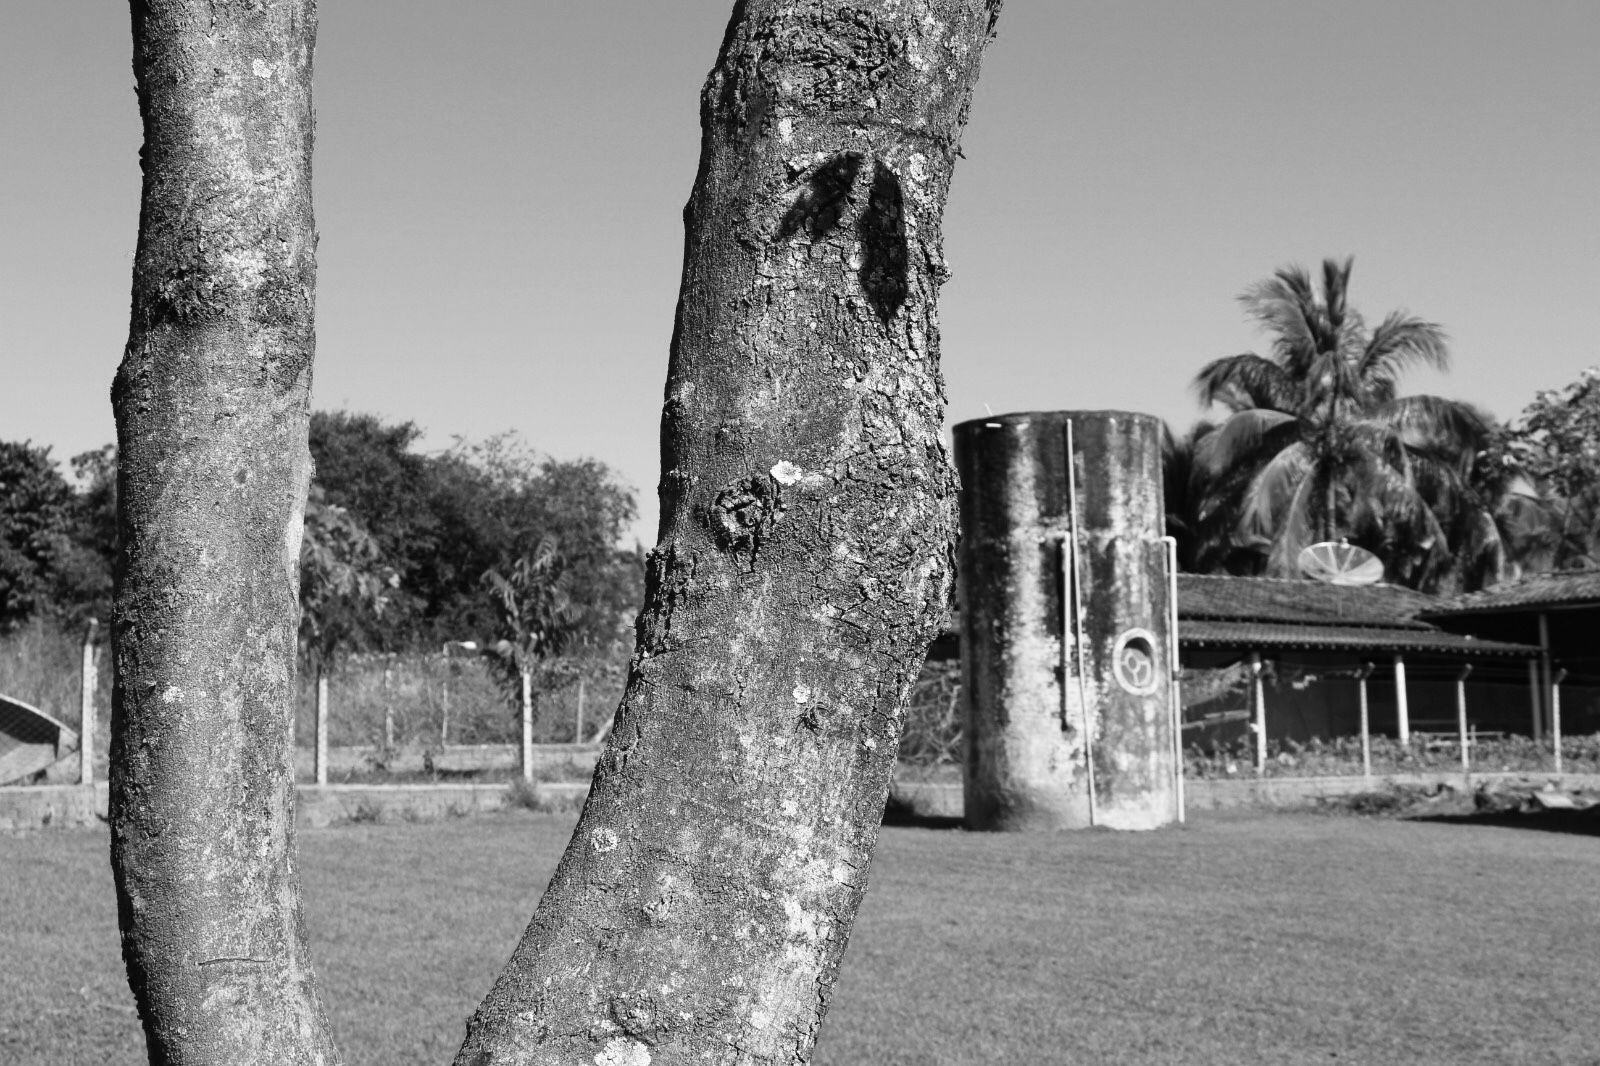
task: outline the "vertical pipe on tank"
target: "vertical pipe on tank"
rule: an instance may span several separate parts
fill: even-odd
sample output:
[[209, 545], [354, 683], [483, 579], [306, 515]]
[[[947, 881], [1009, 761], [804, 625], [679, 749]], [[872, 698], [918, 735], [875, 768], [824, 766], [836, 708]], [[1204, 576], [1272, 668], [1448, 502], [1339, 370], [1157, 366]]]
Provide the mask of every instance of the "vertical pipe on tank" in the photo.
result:
[[1071, 565], [1068, 576], [1072, 591], [1071, 633], [1074, 651], [1073, 664], [1075, 683], [1084, 720], [1083, 731], [1084, 757], [1086, 774], [1089, 826], [1097, 825], [1097, 803], [1093, 740], [1095, 727], [1089, 710], [1091, 706], [1087, 696], [1087, 658], [1085, 654], [1083, 597], [1080, 536], [1081, 525], [1076, 480], [1076, 452], [1072, 419], [1067, 418], [1064, 429], [1070, 527], [1067, 536], [1070, 549], [1063, 561]]
[[955, 427], [955, 453], [963, 484], [960, 558], [963, 700], [967, 726], [966, 821], [978, 829], [1083, 828], [1091, 823], [1091, 769], [1094, 823], [1115, 828], [1150, 828], [1174, 820], [1175, 743], [1169, 698], [1172, 674], [1164, 560], [1159, 421], [1147, 416], [1116, 412], [1047, 412], [996, 416]]
[[1173, 780], [1176, 820], [1180, 825], [1186, 822], [1186, 807], [1182, 732], [1183, 722], [1181, 695], [1181, 679], [1182, 673], [1178, 623], [1178, 577], [1179, 569], [1176, 537], [1163, 536], [1168, 582], [1168, 605], [1167, 618], [1169, 627], [1170, 705], [1173, 752]]

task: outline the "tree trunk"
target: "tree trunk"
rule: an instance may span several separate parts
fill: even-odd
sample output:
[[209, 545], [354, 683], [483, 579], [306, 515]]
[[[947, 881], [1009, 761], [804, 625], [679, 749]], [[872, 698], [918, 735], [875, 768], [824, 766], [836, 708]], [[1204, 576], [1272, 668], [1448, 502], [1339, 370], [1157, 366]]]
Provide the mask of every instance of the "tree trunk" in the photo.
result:
[[300, 538], [310, 467], [306, 429], [313, 349], [314, 235], [310, 188], [315, 0], [222, 4], [197, 0], [133, 0], [134, 69], [145, 135], [140, 230], [133, 276], [130, 339], [112, 391], [120, 450], [112, 794], [112, 849], [124, 953], [153, 1063], [323, 1063], [337, 1060], [304, 941], [293, 831], [293, 735]]
[[895, 759], [904, 707], [928, 642], [947, 616], [954, 482], [941, 436], [943, 403], [934, 297], [944, 277], [940, 220], [969, 98], [1000, 3], [975, 0], [741, 1], [702, 96], [702, 163], [686, 213], [685, 263], [663, 415], [662, 523], [628, 685], [574, 838], [507, 968], [471, 1022], [457, 1064], [550, 1063], [805, 1062], [810, 1056], [861, 897]]

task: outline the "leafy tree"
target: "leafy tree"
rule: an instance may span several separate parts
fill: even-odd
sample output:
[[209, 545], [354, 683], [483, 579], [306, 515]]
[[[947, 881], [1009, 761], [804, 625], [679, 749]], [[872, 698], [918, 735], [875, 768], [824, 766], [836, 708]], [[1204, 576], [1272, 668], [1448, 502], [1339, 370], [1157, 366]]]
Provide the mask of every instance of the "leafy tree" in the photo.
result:
[[400, 583], [398, 575], [384, 563], [383, 553], [375, 538], [343, 507], [328, 503], [321, 489], [313, 484], [308, 496], [300, 554], [301, 646], [319, 676], [344, 655], [370, 644], [375, 623], [383, 618]]
[[97, 542], [96, 529], [82, 501], [58, 469], [48, 447], [37, 447], [28, 442], [0, 442], [0, 631], [9, 631], [37, 615], [75, 622], [90, 616], [106, 617], [111, 590], [111, 555]]
[[1477, 453], [1489, 442], [1489, 418], [1468, 404], [1429, 396], [1399, 396], [1398, 379], [1412, 365], [1448, 368], [1448, 351], [1441, 327], [1402, 312], [1391, 312], [1375, 329], [1346, 301], [1352, 260], [1323, 262], [1320, 293], [1303, 267], [1284, 267], [1240, 296], [1246, 312], [1273, 338], [1268, 356], [1248, 353], [1215, 360], [1203, 367], [1194, 384], [1202, 405], [1223, 405], [1227, 417], [1194, 446], [1204, 495], [1194, 510], [1200, 524], [1222, 522], [1232, 532], [1199, 545], [1196, 567], [1295, 576], [1299, 551], [1313, 541], [1346, 537], [1384, 558], [1388, 579], [1426, 589], [1473, 587], [1494, 581], [1504, 569], [1504, 551], [1490, 501], [1471, 477]]
[[1499, 432], [1480, 462], [1480, 477], [1508, 485], [1502, 523], [1516, 546], [1518, 560], [1532, 569], [1587, 569], [1600, 567], [1600, 368], [1589, 368], [1564, 389], [1541, 391], [1516, 420]]
[[442, 454], [424, 455], [413, 450], [421, 432], [412, 422], [386, 424], [372, 414], [317, 412], [312, 415], [311, 449], [317, 465], [316, 480], [330, 504], [345, 508], [370, 533], [401, 580], [380, 632], [369, 636], [373, 646], [431, 647], [444, 640], [489, 634], [499, 623], [493, 598], [485, 594], [484, 575], [491, 570], [505, 571], [546, 537], [560, 544], [564, 572], [571, 588], [579, 643], [592, 645], [619, 641], [642, 600], [642, 565], [635, 554], [618, 552], [617, 544], [635, 512], [633, 495], [604, 464], [588, 459], [562, 461], [540, 456], [512, 432], [474, 443], [461, 440]]
[[[117, 447], [113, 444], [106, 444], [100, 448], [73, 456], [70, 463], [79, 486], [77, 497], [80, 543], [104, 559], [106, 574], [110, 574], [115, 561], [117, 546], [116, 512], [117, 502]], [[103, 610], [109, 610], [109, 584]]]
[[[633, 495], [603, 463], [590, 459], [564, 461], [538, 455], [511, 432], [474, 445], [460, 440], [446, 457], [475, 472], [481, 480], [477, 507], [471, 512], [481, 527], [488, 566], [478, 572], [508, 573], [526, 560], [550, 554], [566, 591], [569, 644], [605, 645], [617, 642], [627, 632], [642, 601], [643, 569], [637, 553], [619, 550], [618, 544], [636, 512]], [[489, 624], [498, 627], [503, 620], [497, 606]]]
[[[525, 744], [535, 717], [536, 692], [558, 687], [576, 678], [576, 666], [558, 658], [574, 634], [574, 604], [564, 563], [554, 540], [546, 536], [528, 553], [516, 559], [508, 568], [487, 570], [482, 581], [492, 595], [498, 620], [493, 639], [483, 650], [492, 669], [520, 713]], [[523, 765], [525, 776], [532, 768]]]

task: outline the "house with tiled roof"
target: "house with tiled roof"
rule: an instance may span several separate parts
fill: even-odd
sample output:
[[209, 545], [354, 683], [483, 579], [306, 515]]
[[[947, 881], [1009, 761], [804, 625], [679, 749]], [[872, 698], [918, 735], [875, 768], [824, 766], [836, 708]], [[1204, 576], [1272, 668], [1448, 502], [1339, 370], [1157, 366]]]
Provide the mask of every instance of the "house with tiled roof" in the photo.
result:
[[[1204, 743], [1245, 733], [1252, 718], [1263, 712], [1268, 737], [1298, 741], [1352, 735], [1359, 731], [1359, 687], [1365, 675], [1371, 732], [1402, 738], [1416, 733], [1453, 732], [1457, 728], [1460, 697], [1465, 694], [1469, 728], [1479, 732], [1542, 735], [1548, 728], [1548, 704], [1541, 646], [1510, 631], [1490, 634], [1465, 626], [1444, 626], [1434, 617], [1447, 600], [1392, 585], [1342, 586], [1312, 581], [1214, 575], [1178, 575], [1178, 634], [1184, 672], [1186, 740]], [[1250, 690], [1256, 673], [1264, 679], [1259, 694]], [[1580, 722], [1569, 714], [1568, 731]], [[1265, 707], [1251, 707], [1258, 695]]]
[[[1560, 678], [1565, 690], [1574, 693], [1563, 705], [1563, 714], [1584, 714], [1592, 699], [1600, 711], [1600, 569], [1530, 574], [1481, 591], [1439, 601], [1419, 612], [1419, 617], [1451, 632], [1472, 634], [1480, 638], [1536, 645], [1540, 648], [1541, 669], [1549, 684]], [[1594, 731], [1600, 724], [1587, 724], [1587, 729], [1568, 729], [1568, 733]]]
[[[1365, 673], [1371, 733], [1395, 738], [1457, 730], [1460, 697], [1464, 694], [1470, 730], [1545, 737], [1551, 730], [1552, 684], [1560, 677], [1564, 734], [1600, 732], [1600, 573], [1534, 575], [1472, 595], [1447, 599], [1393, 585], [1343, 586], [1312, 581], [1217, 575], [1179, 574], [1176, 582], [1186, 742], [1205, 745], [1239, 739], [1259, 712], [1264, 715], [1267, 735], [1280, 741], [1353, 736], [1359, 732], [1359, 686]], [[958, 657], [959, 635], [948, 630], [929, 651], [932, 659]], [[1263, 708], [1253, 707], [1257, 675]]]
[[1424, 653], [1450, 657], [1500, 656], [1525, 659], [1538, 650], [1524, 643], [1480, 640], [1475, 634], [1456, 634], [1421, 618], [1440, 603], [1437, 597], [1392, 585], [1340, 586], [1311, 581], [1215, 575], [1179, 574], [1178, 581], [1180, 643], [1187, 649], [1285, 650], [1364, 653]]

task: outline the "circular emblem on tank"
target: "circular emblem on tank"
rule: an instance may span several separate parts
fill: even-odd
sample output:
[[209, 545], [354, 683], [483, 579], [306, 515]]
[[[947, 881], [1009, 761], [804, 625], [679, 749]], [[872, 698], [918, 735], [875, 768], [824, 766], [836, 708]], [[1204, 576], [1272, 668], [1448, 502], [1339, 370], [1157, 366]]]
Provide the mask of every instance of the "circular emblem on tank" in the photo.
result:
[[1113, 671], [1117, 681], [1128, 692], [1141, 696], [1153, 694], [1158, 687], [1159, 679], [1156, 660], [1154, 635], [1147, 630], [1140, 628], [1133, 628], [1122, 633], [1117, 639], [1112, 657]]

